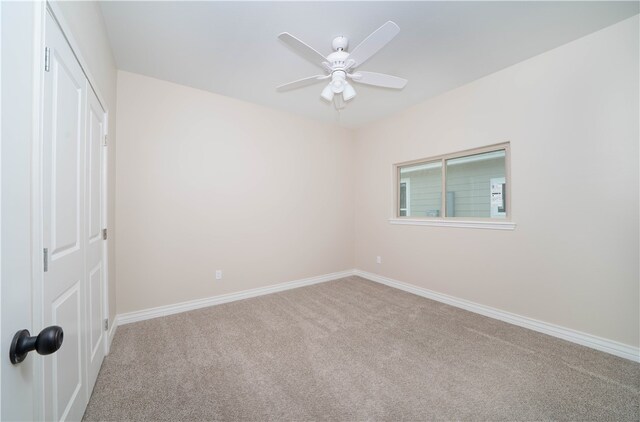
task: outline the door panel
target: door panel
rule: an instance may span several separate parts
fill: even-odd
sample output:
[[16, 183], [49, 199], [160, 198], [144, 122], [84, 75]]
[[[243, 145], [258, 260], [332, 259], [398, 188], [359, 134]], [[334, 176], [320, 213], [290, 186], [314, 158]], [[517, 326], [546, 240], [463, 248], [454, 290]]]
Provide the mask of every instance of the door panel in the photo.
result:
[[103, 333], [103, 327], [102, 322], [103, 316], [101, 302], [102, 304], [103, 290], [102, 266], [100, 262], [89, 274], [89, 298], [88, 302], [89, 308], [88, 318], [89, 328], [89, 346], [90, 353], [89, 360], [92, 361], [96, 359], [96, 355], [99, 351], [102, 345]]
[[64, 420], [73, 410], [73, 406], [79, 399], [79, 395], [84, 394], [82, 378], [82, 347], [80, 339], [81, 327], [81, 280], [78, 280], [52, 304], [52, 323], [64, 327], [64, 340], [63, 344], [65, 353], [60, 353], [61, 349], [53, 356], [53, 383], [59, 387], [53, 390], [53, 412], [56, 420]]
[[85, 260], [86, 244], [84, 236], [85, 228], [84, 198], [85, 137], [86, 82], [83, 72], [61, 31], [48, 13], [45, 22], [45, 42], [50, 51], [50, 71], [44, 73], [43, 122], [43, 245], [51, 251], [48, 272], [43, 273], [44, 325], [60, 325], [64, 331], [64, 341], [57, 353], [50, 357], [44, 357], [44, 379], [45, 419], [50, 420], [68, 419], [73, 420], [81, 419], [88, 400], [88, 393], [85, 375], [86, 361], [85, 324], [84, 320], [86, 287]]
[[54, 261], [68, 253], [72, 253], [80, 250], [80, 242], [79, 235], [81, 214], [80, 209], [80, 170], [81, 160], [80, 153], [82, 138], [78, 136], [82, 129], [82, 113], [84, 90], [84, 81], [75, 79], [70, 69], [65, 65], [64, 60], [56, 50], [52, 54], [51, 70], [52, 74], [52, 112], [51, 153], [52, 157], [51, 164], [45, 176], [51, 178], [51, 260]]
[[104, 303], [105, 290], [104, 285], [104, 277], [103, 252], [104, 242], [101, 229], [105, 227], [103, 207], [103, 142], [105, 135], [105, 113], [93, 91], [90, 87], [87, 91], [86, 170], [86, 199], [86, 209], [87, 213], [86, 226], [86, 261], [88, 288], [86, 299], [88, 331], [87, 346], [89, 352], [87, 358], [87, 378], [88, 392], [92, 390], [104, 358], [106, 337], [103, 322], [105, 316]]

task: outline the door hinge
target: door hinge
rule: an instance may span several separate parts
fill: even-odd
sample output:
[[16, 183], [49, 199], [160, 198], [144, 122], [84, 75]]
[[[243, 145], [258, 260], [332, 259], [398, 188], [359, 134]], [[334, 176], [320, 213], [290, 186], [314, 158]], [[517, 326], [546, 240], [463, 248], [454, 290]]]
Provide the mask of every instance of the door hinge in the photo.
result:
[[107, 331], [108, 331], [109, 327], [109, 319], [107, 318], [105, 319], [104, 320], [104, 330]]
[[47, 72], [51, 71], [50, 70], [50, 48], [45, 46], [44, 68], [44, 69]]
[[44, 248], [43, 251], [43, 271], [46, 272], [48, 271], [48, 248]]
[[102, 234], [103, 240], [107, 240], [107, 230], [105, 227], [102, 231]]
[[103, 144], [103, 146], [107, 146], [107, 135], [104, 135]]

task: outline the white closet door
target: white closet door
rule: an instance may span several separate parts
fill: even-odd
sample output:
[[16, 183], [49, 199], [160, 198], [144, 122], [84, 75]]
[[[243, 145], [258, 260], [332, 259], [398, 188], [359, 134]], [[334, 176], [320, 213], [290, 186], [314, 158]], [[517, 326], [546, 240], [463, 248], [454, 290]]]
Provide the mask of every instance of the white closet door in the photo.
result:
[[44, 246], [48, 251], [48, 269], [44, 274], [43, 296], [44, 300], [44, 325], [60, 325], [64, 331], [63, 345], [58, 352], [44, 358], [45, 420], [81, 420], [88, 400], [86, 380], [86, 352], [84, 315], [85, 311], [85, 200], [85, 143], [86, 79], [72, 51], [59, 28], [51, 16], [47, 14], [45, 28], [45, 43], [49, 50], [50, 63], [48, 71], [44, 71], [43, 150], [43, 235]]
[[104, 197], [103, 162], [103, 156], [105, 132], [105, 113], [91, 87], [87, 90], [86, 151], [86, 229], [85, 233], [86, 241], [86, 271], [87, 289], [86, 293], [87, 315], [87, 378], [88, 392], [92, 391], [94, 385], [104, 357], [106, 332], [103, 323], [105, 314], [104, 305], [104, 297], [105, 293], [103, 252], [104, 244], [102, 229], [106, 226], [105, 222], [103, 201]]

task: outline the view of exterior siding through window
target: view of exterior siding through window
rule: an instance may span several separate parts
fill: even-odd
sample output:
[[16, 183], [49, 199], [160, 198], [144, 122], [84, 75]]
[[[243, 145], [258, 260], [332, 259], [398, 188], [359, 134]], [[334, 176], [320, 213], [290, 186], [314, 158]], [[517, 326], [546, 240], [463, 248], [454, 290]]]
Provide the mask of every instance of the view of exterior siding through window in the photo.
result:
[[[398, 200], [398, 217], [442, 217], [442, 178], [444, 174], [446, 189], [446, 217], [487, 218], [505, 218], [507, 214], [506, 181], [506, 153], [504, 149], [481, 153], [410, 164], [399, 168]], [[443, 172], [443, 161], [446, 167]]]
[[400, 168], [400, 195], [405, 197], [406, 207], [406, 213], [403, 214], [402, 204], [401, 204], [399, 216], [441, 217], [442, 167], [442, 161], [439, 160], [435, 162], [421, 163]]
[[[505, 182], [505, 150], [497, 151], [446, 160], [447, 216], [461, 217], [500, 218], [506, 217], [506, 198], [504, 186]], [[492, 203], [495, 208], [492, 213]]]

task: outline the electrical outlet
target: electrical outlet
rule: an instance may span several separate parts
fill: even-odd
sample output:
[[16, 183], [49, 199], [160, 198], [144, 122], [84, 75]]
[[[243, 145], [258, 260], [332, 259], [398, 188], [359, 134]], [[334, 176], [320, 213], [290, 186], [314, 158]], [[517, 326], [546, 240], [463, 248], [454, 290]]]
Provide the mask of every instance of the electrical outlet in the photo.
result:
[[215, 279], [217, 280], [221, 280], [223, 276], [222, 270], [216, 270], [215, 275]]
[[382, 259], [381, 256], [377, 256], [376, 259], [377, 264], [381, 264], [382, 263]]

